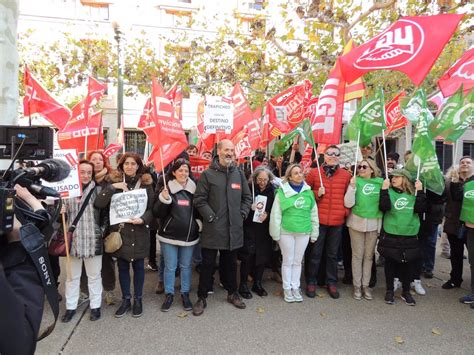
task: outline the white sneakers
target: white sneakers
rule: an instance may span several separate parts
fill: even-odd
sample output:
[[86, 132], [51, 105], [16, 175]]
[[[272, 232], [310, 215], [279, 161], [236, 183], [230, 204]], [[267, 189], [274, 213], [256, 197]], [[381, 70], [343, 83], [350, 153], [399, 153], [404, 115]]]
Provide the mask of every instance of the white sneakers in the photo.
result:
[[288, 303], [298, 302], [302, 302], [303, 300], [302, 294], [300, 289], [295, 289], [293, 290], [289, 289], [285, 289], [284, 292], [284, 301]]
[[421, 283], [421, 280], [413, 280], [415, 281], [411, 283], [411, 288], [414, 288], [415, 292], [419, 295], [426, 295], [426, 292]]

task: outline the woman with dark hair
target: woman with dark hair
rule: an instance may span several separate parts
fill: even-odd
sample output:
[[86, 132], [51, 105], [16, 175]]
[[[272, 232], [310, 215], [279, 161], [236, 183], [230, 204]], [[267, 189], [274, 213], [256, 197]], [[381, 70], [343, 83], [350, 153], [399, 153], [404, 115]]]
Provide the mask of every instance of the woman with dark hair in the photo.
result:
[[382, 213], [379, 209], [378, 203], [383, 180], [380, 176], [380, 171], [372, 159], [364, 159], [357, 164], [357, 177], [353, 176], [344, 197], [344, 204], [346, 208], [351, 208], [351, 212], [347, 218], [346, 223], [349, 231], [352, 251], [352, 262], [353, 298], [357, 300], [361, 300], [362, 296], [369, 301], [373, 299], [371, 290], [369, 286], [377, 236], [381, 228], [382, 218]]
[[101, 209], [110, 206], [113, 195], [135, 190], [142, 189], [146, 189], [147, 201], [146, 210], [142, 216], [130, 219], [123, 223], [119, 223], [110, 226], [109, 232], [120, 231], [122, 242], [122, 247], [112, 254], [118, 259], [119, 275], [119, 279], [122, 292], [122, 304], [114, 315], [118, 318], [123, 316], [132, 308], [131, 304], [130, 275], [129, 271], [131, 263], [134, 271], [133, 279], [134, 285], [134, 302], [132, 312], [133, 317], [140, 317], [143, 311], [142, 298], [144, 279], [144, 258], [148, 256], [149, 252], [149, 225], [153, 218], [152, 209], [154, 197], [152, 185], [153, 181], [151, 175], [144, 173], [144, 165], [139, 155], [134, 153], [125, 153], [121, 157], [116, 170], [109, 174], [109, 184], [100, 194], [96, 200], [95, 206]]
[[185, 310], [192, 310], [192, 304], [189, 297], [191, 283], [192, 269], [191, 265], [194, 246], [199, 242], [199, 234], [202, 224], [197, 218], [197, 214], [193, 206], [193, 198], [196, 186], [190, 175], [191, 167], [189, 162], [184, 159], [178, 159], [172, 165], [167, 176], [166, 183], [155, 202], [153, 209], [154, 216], [161, 219], [162, 223], [158, 232], [158, 238], [160, 242], [162, 254], [164, 258], [164, 286], [166, 296], [160, 310], [167, 313], [174, 301], [175, 268], [180, 267], [181, 291], [182, 302]]
[[420, 257], [419, 253], [418, 236], [420, 225], [419, 214], [426, 212], [426, 198], [422, 188], [422, 184], [418, 179], [413, 186], [410, 173], [404, 169], [396, 169], [391, 172], [391, 180], [385, 179], [380, 193], [379, 208], [384, 214], [382, 235], [378, 247], [379, 252], [385, 259], [386, 293], [384, 301], [388, 304], [394, 304], [394, 283], [395, 275], [399, 276], [402, 283], [402, 299], [407, 305], [414, 306], [416, 303], [410, 292], [410, 284], [416, 259]]
[[[262, 297], [268, 295], [266, 291], [262, 286], [262, 282], [265, 264], [270, 261], [272, 252], [272, 239], [269, 233], [269, 228], [270, 214], [274, 200], [275, 190], [272, 183], [274, 176], [266, 167], [261, 166], [256, 169], [251, 177], [254, 185], [253, 198], [253, 202], [250, 213], [244, 223], [244, 245], [239, 252], [239, 256], [241, 260], [240, 271], [240, 283], [239, 292], [242, 297], [248, 299], [252, 298], [252, 294], [247, 285], [248, 276], [251, 274], [254, 280], [252, 291]], [[258, 217], [254, 218], [256, 212]]]
[[73, 237], [70, 249], [71, 271], [72, 275], [66, 282], [65, 292], [66, 300], [66, 312], [62, 318], [62, 322], [66, 323], [70, 321], [75, 314], [78, 304], [80, 289], [80, 281], [83, 263], [87, 274], [91, 311], [90, 318], [91, 322], [97, 320], [102, 316], [100, 311], [102, 294], [102, 284], [101, 275], [103, 244], [102, 240], [103, 234], [102, 228], [101, 230], [99, 209], [94, 208], [94, 202], [98, 196], [98, 192], [94, 178], [94, 164], [85, 160], [79, 161], [79, 171], [83, 194], [82, 197], [74, 198], [65, 200], [62, 212], [67, 212], [69, 224], [75, 220], [84, 204], [86, 204], [73, 232]]

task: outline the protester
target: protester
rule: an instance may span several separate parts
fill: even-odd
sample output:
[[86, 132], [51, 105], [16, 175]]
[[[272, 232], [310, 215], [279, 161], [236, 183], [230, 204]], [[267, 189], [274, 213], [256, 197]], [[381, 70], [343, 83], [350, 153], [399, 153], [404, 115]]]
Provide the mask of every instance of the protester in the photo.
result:
[[249, 212], [252, 201], [252, 197], [244, 175], [234, 164], [235, 153], [233, 144], [230, 140], [224, 139], [217, 144], [217, 155], [208, 169], [203, 172], [197, 185], [194, 201], [194, 205], [198, 210], [203, 219], [203, 229], [201, 238], [202, 260], [198, 291], [198, 299], [193, 308], [193, 314], [197, 316], [202, 314], [207, 305], [207, 296], [212, 287], [212, 278], [214, 266], [218, 250], [221, 255], [220, 262], [225, 273], [225, 280], [221, 280], [228, 293], [227, 301], [236, 307], [242, 309], [246, 307], [237, 291], [237, 250], [243, 246], [243, 222]]
[[[102, 268], [101, 272], [104, 295], [104, 300], [107, 305], [114, 305], [116, 301], [114, 293], [116, 282], [115, 270], [116, 264], [111, 254], [107, 253], [103, 250], [102, 259]], [[94, 164], [94, 179], [97, 185], [104, 189], [107, 185], [108, 179], [108, 175], [112, 169], [109, 164], [108, 158], [100, 151], [92, 151], [88, 153], [88, 160]], [[109, 227], [109, 208], [101, 210], [100, 214], [101, 226], [104, 230], [104, 234], [106, 235]], [[84, 290], [83, 286], [83, 282], [87, 280], [83, 277], [81, 279], [81, 290]]]
[[120, 231], [123, 245], [112, 255], [117, 258], [119, 271], [119, 279], [122, 292], [122, 304], [115, 313], [115, 317], [119, 318], [125, 315], [132, 307], [131, 302], [130, 279], [129, 269], [131, 263], [133, 268], [134, 298], [132, 313], [133, 317], [140, 317], [143, 312], [142, 298], [144, 279], [144, 259], [149, 253], [149, 224], [152, 220], [153, 193], [152, 184], [152, 177], [148, 174], [144, 174], [144, 165], [139, 155], [135, 153], [126, 153], [121, 157], [116, 170], [110, 174], [110, 184], [99, 194], [94, 205], [98, 208], [106, 208], [110, 203], [113, 195], [133, 190], [143, 189], [146, 190], [147, 200], [146, 211], [141, 217], [133, 218], [126, 222], [110, 226], [110, 232], [115, 231]]
[[[247, 282], [248, 276], [252, 274], [253, 280], [252, 291], [262, 297], [268, 295], [262, 284], [265, 264], [271, 261], [272, 245], [272, 238], [270, 237], [269, 230], [270, 213], [272, 208], [275, 192], [272, 182], [274, 176], [266, 167], [258, 167], [251, 177], [252, 184], [254, 185], [253, 202], [250, 213], [244, 223], [244, 244], [239, 253], [239, 257], [241, 261], [240, 268], [240, 281], [239, 292], [242, 297], [248, 299], [253, 297], [248, 287]], [[262, 197], [266, 198], [266, 202], [256, 202]], [[256, 213], [260, 214], [256, 221], [254, 217]]]
[[380, 254], [385, 258], [386, 295], [384, 300], [388, 304], [394, 304], [394, 279], [397, 274], [402, 282], [402, 300], [408, 305], [413, 306], [417, 303], [410, 293], [410, 282], [412, 277], [415, 260], [419, 257], [419, 245], [417, 237], [420, 226], [419, 214], [426, 212], [426, 198], [421, 183], [418, 179], [413, 187], [409, 171], [402, 169], [394, 169], [391, 174], [391, 180], [385, 179], [382, 186], [379, 203], [379, 208], [384, 214], [382, 236], [378, 246]]
[[[471, 277], [471, 289], [469, 294], [460, 298], [460, 303], [470, 304], [472, 309], [474, 309], [474, 174], [473, 176], [474, 169], [472, 157], [464, 156], [460, 161], [460, 173], [459, 179], [451, 179], [451, 194], [453, 200], [461, 202], [460, 221], [463, 222], [459, 237], [465, 240], [468, 252], [468, 260], [470, 265]], [[464, 176], [471, 175], [465, 179], [461, 179], [461, 174]]]
[[284, 296], [284, 300], [289, 303], [296, 302], [302, 302], [303, 298], [300, 289], [301, 265], [305, 250], [310, 240], [312, 244], [318, 239], [319, 231], [318, 210], [315, 199], [310, 187], [304, 181], [304, 177], [302, 167], [298, 164], [292, 164], [287, 169], [282, 187], [278, 189], [271, 212], [270, 221], [270, 234], [274, 240], [278, 241], [283, 256], [282, 269], [282, 273]]
[[460, 288], [463, 281], [462, 277], [463, 269], [464, 247], [467, 241], [460, 232], [462, 228], [462, 223], [460, 219], [462, 204], [462, 199], [454, 199], [451, 186], [453, 183], [458, 184], [462, 184], [471, 179], [474, 174], [473, 160], [469, 157], [462, 157], [458, 168], [449, 170], [446, 177], [446, 188], [447, 202], [445, 212], [445, 219], [443, 231], [447, 234], [450, 246], [450, 260], [451, 266], [450, 279], [441, 286], [444, 289]]
[[167, 177], [167, 186], [163, 188], [155, 202], [153, 210], [154, 216], [160, 218], [162, 222], [158, 234], [164, 261], [164, 284], [166, 296], [160, 310], [167, 313], [174, 301], [174, 294], [175, 274], [178, 264], [180, 269], [181, 293], [183, 308], [188, 311], [193, 308], [189, 296], [191, 285], [193, 248], [199, 241], [198, 232], [202, 223], [197, 218], [197, 214], [193, 206], [193, 196], [197, 186], [189, 177], [191, 167], [188, 161], [179, 158], [173, 164]]
[[285, 161], [284, 160], [283, 156], [277, 156], [275, 162], [275, 166], [272, 171], [275, 176], [279, 178], [283, 178], [285, 174], [286, 170], [287, 166], [288, 168], [288, 163]]
[[190, 144], [185, 150], [189, 157], [192, 156], [198, 156], [198, 149], [196, 145]]
[[377, 237], [381, 229], [382, 213], [378, 207], [380, 192], [383, 181], [380, 171], [373, 160], [369, 159], [363, 159], [357, 166], [357, 177], [352, 178], [344, 198], [344, 206], [352, 209], [346, 221], [350, 236], [352, 253], [352, 280], [354, 288], [353, 293], [353, 298], [359, 300], [363, 297], [368, 300], [373, 300], [372, 291], [369, 287]]
[[362, 147], [361, 146], [361, 150], [362, 158], [365, 159], [374, 159], [373, 154], [373, 147], [372, 143], [366, 146]]
[[[82, 197], [64, 200], [63, 211], [67, 213], [69, 223], [75, 222], [75, 229], [73, 233], [70, 248], [70, 268], [71, 274], [66, 280], [65, 290], [66, 304], [66, 311], [62, 318], [62, 322], [66, 323], [71, 321], [76, 312], [78, 304], [80, 289], [80, 281], [83, 263], [87, 274], [90, 303], [90, 321], [100, 320], [101, 314], [102, 284], [101, 274], [103, 245], [102, 241], [103, 231], [101, 228], [100, 211], [94, 207], [94, 203], [99, 192], [100, 188], [96, 186], [94, 179], [94, 164], [85, 160], [79, 162], [79, 173], [83, 192]], [[78, 214], [80, 219], [76, 222]]]
[[212, 159], [212, 153], [208, 151], [204, 151], [202, 154], [202, 157], [203, 159], [211, 161]]
[[394, 152], [391, 152], [387, 154], [387, 170], [389, 173], [389, 174], [395, 169], [400, 168], [402, 167], [398, 166], [399, 157], [400, 157], [398, 153]]
[[319, 169], [315, 168], [311, 170], [306, 179], [307, 184], [311, 187], [315, 196], [318, 207], [319, 221], [319, 237], [316, 243], [308, 245], [305, 255], [306, 296], [314, 298], [316, 294], [316, 281], [321, 262], [323, 251], [325, 251], [327, 256], [326, 261], [326, 282], [329, 295], [335, 299], [339, 298], [339, 293], [336, 286], [337, 280], [337, 256], [342, 236], [342, 227], [348, 211], [344, 206], [344, 197], [352, 175], [347, 171], [339, 167], [339, 163], [340, 149], [334, 145], [327, 146], [324, 156], [324, 162]]

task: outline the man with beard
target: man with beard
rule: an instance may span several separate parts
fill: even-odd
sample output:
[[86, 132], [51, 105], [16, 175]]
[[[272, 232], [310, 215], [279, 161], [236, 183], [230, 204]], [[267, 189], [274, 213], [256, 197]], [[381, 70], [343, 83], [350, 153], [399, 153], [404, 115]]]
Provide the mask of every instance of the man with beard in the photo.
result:
[[209, 292], [212, 288], [212, 277], [217, 254], [219, 250], [222, 270], [223, 284], [228, 293], [227, 301], [242, 310], [246, 307], [237, 291], [237, 250], [243, 246], [243, 222], [249, 213], [252, 202], [252, 196], [244, 175], [234, 163], [235, 152], [233, 143], [229, 140], [221, 140], [217, 146], [217, 155], [207, 170], [203, 172], [198, 183], [194, 197], [194, 205], [198, 210], [203, 219], [203, 227], [201, 239], [202, 261], [198, 290], [198, 299], [193, 308], [193, 313], [196, 317], [202, 314], [207, 305], [206, 299]]
[[387, 168], [389, 175], [391, 171], [398, 168], [397, 166], [399, 158], [399, 154], [395, 152], [392, 152], [387, 154]]

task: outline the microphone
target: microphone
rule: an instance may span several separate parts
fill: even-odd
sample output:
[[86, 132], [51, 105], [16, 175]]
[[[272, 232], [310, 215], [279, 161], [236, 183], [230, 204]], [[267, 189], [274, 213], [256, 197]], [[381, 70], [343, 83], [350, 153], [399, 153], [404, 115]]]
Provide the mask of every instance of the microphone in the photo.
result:
[[49, 182], [56, 182], [61, 181], [68, 177], [70, 172], [70, 167], [65, 161], [57, 159], [47, 159], [35, 166], [30, 168], [22, 169], [27, 177], [36, 178], [36, 177], [41, 178]]

